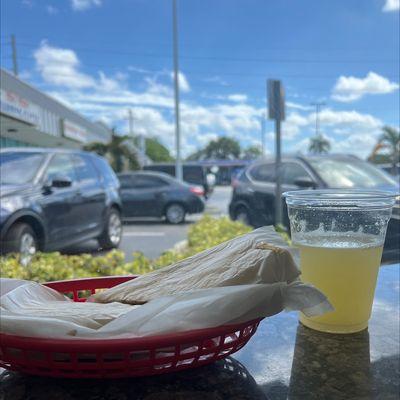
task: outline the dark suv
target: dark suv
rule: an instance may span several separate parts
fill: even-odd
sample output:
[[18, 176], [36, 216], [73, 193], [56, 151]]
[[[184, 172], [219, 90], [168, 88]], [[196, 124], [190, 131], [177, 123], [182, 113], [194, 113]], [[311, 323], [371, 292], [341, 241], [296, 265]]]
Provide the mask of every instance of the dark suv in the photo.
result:
[[50, 251], [62, 248], [88, 239], [97, 238], [101, 247], [106, 249], [119, 246], [122, 234], [121, 213], [121, 204], [119, 192], [119, 181], [105, 159], [94, 154], [81, 151], [29, 148], [8, 148], [0, 151], [0, 244], [2, 253], [18, 252], [24, 255], [34, 254], [37, 250]]
[[[374, 189], [384, 190], [399, 194], [399, 183], [387, 174], [369, 163], [353, 156], [344, 155], [303, 156], [284, 157], [282, 161], [282, 192], [299, 189], [347, 188]], [[229, 212], [232, 219], [239, 220], [255, 227], [274, 224], [275, 208], [275, 170], [274, 159], [259, 161], [246, 168], [233, 182], [233, 190], [231, 202], [229, 206]], [[385, 245], [384, 254], [386, 259], [397, 259], [399, 255], [400, 229], [400, 218], [399, 197], [391, 219], [389, 223]], [[289, 228], [289, 223], [285, 204], [283, 200], [284, 212], [284, 225]]]

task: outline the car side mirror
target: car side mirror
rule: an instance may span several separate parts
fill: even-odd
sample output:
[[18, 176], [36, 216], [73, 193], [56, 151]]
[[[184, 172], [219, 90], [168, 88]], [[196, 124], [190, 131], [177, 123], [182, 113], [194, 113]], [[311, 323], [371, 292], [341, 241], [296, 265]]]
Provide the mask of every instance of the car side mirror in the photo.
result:
[[69, 187], [72, 185], [72, 181], [69, 177], [63, 176], [55, 176], [51, 181], [51, 187], [60, 188], [64, 188]]
[[303, 176], [305, 177], [301, 177], [295, 180], [294, 183], [295, 185], [301, 188], [315, 188], [316, 186], [315, 182], [309, 177], [307, 176]]

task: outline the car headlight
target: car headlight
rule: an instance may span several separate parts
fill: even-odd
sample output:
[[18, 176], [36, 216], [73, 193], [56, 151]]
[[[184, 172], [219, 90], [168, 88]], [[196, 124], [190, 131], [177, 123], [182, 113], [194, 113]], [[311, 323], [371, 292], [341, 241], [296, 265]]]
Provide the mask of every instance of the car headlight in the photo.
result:
[[23, 206], [23, 201], [21, 197], [17, 196], [11, 196], [9, 197], [5, 197], [0, 200], [0, 205], [1, 209], [6, 211], [7, 212], [11, 213], [17, 210]]

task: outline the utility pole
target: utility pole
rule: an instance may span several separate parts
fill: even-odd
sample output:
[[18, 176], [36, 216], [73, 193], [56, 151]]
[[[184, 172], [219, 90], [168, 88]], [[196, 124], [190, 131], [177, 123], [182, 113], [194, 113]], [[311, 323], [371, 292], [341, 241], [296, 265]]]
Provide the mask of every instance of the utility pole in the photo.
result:
[[18, 76], [18, 71], [17, 56], [16, 41], [15, 36], [13, 33], [11, 36], [12, 58], [13, 66], [13, 72], [15, 76]]
[[316, 136], [319, 136], [320, 132], [320, 125], [319, 114], [321, 110], [322, 106], [326, 105], [326, 103], [322, 102], [314, 102], [316, 103], [311, 103], [312, 106], [315, 106], [316, 110], [316, 117], [315, 132]]
[[175, 131], [176, 161], [175, 167], [176, 171], [175, 175], [178, 180], [183, 180], [183, 176], [181, 156], [180, 117], [180, 107], [179, 84], [178, 43], [178, 32], [177, 9], [177, 0], [172, 0], [173, 12], [173, 52], [174, 74], [174, 87], [175, 109]]
[[134, 134], [133, 136], [133, 114], [131, 109], [128, 110], [129, 126], [129, 135], [133, 138]]
[[265, 115], [266, 114], [262, 113], [261, 118], [261, 143], [262, 157], [266, 156], [265, 155]]

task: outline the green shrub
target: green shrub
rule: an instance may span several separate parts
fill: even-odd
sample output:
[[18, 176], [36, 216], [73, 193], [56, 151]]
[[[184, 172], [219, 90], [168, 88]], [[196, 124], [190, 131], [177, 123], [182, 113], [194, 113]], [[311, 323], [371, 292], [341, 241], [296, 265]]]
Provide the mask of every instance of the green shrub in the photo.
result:
[[232, 221], [225, 217], [219, 219], [206, 215], [199, 221], [189, 228], [187, 247], [181, 251], [171, 250], [167, 251], [154, 261], [149, 259], [139, 252], [134, 253], [134, 260], [128, 263], [124, 262], [124, 253], [119, 250], [113, 250], [104, 255], [94, 256], [89, 254], [73, 255], [63, 255], [58, 252], [46, 253], [37, 253], [26, 266], [21, 265], [18, 254], [0, 257], [0, 276], [5, 277], [32, 280], [40, 282], [88, 277], [118, 275], [143, 274], [178, 261], [230, 239], [251, 231], [251, 228], [237, 222]]

